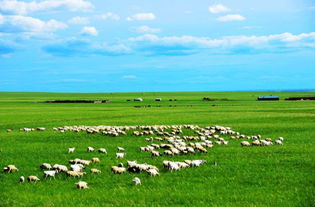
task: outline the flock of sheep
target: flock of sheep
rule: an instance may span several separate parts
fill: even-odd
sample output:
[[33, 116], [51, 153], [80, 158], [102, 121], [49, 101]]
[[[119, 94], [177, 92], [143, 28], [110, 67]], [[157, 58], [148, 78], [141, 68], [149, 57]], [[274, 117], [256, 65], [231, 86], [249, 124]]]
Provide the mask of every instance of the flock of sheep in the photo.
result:
[[[241, 141], [241, 146], [269, 146], [274, 144], [283, 145], [284, 138], [280, 137], [274, 141], [270, 138], [262, 139], [261, 135], [247, 136], [238, 132], [234, 131], [229, 127], [217, 126], [200, 127], [195, 125], [155, 125], [153, 126], [66, 126], [53, 128], [53, 130], [63, 133], [68, 131], [77, 132], [84, 131], [91, 134], [98, 133], [108, 136], [121, 136], [129, 134], [135, 136], [151, 136], [144, 139], [148, 144], [145, 146], [140, 146], [140, 152], [150, 153], [152, 157], [167, 156], [174, 156], [184, 154], [206, 153], [216, 145], [228, 145], [229, 141], [222, 137], [229, 135], [230, 140], [243, 139], [247, 141]], [[43, 170], [43, 175], [44, 179], [51, 178], [55, 178], [55, 174], [64, 173], [70, 177], [82, 177], [87, 173], [83, 171], [89, 164], [100, 164], [100, 159], [94, 156], [91, 160], [75, 159], [69, 160], [69, 166], [65, 165], [44, 163], [38, 167]], [[126, 167], [123, 163], [110, 167], [113, 174], [133, 173], [138, 173], [145, 172], [150, 176], [160, 176], [159, 168], [154, 165], [127, 160]], [[199, 167], [207, 162], [206, 160], [192, 160], [176, 161], [164, 160], [161, 165], [168, 171], [172, 172], [187, 168]], [[124, 159], [127, 151], [122, 147], [117, 147], [116, 159]], [[14, 165], [11, 164], [3, 168], [3, 173], [12, 173], [20, 170]], [[40, 131], [46, 131], [44, 127], [35, 128], [23, 128], [19, 130], [25, 132]], [[89, 187], [87, 182], [82, 181], [75, 183], [78, 189], [84, 189]], [[42, 180], [35, 175], [31, 175], [27, 177], [27, 182], [38, 182]], [[182, 136], [184, 130], [192, 130], [195, 135], [187, 136]], [[141, 185], [141, 180], [137, 177], [133, 177], [132, 182], [136, 185]], [[93, 168], [89, 170], [91, 174], [100, 174], [101, 170]], [[97, 152], [103, 154], [107, 154], [106, 148], [98, 148]], [[67, 153], [75, 153], [76, 147], [69, 147]], [[92, 147], [87, 147], [88, 153], [97, 151]], [[19, 178], [21, 183], [25, 182], [24, 175]], [[212, 165], [218, 165], [215, 161]], [[6, 131], [11, 132], [12, 128]]]

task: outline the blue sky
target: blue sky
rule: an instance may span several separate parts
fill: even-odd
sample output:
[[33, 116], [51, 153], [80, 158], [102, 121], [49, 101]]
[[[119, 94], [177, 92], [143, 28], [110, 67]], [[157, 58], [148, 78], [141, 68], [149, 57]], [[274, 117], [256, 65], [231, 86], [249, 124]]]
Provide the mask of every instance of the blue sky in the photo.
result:
[[315, 89], [315, 2], [310, 0], [267, 0], [263, 1], [253, 0], [174, 0], [170, 1], [164, 0], [118, 0], [114, 1], [104, 0], [39, 0], [35, 1], [9, 0], [0, 0], [0, 91], [37, 91], [60, 92], [112, 92], [135, 91], [214, 91], [261, 90]]

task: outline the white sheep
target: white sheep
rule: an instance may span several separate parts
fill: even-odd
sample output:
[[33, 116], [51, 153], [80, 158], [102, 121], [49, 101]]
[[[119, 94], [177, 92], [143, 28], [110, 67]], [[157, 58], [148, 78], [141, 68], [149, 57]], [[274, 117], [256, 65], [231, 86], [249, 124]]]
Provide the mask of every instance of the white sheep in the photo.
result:
[[120, 151], [125, 151], [125, 149], [121, 147], [117, 147], [117, 150]]
[[155, 169], [148, 169], [147, 171], [150, 176], [159, 176], [159, 174], [157, 170]]
[[28, 176], [27, 180], [29, 181], [27, 182], [38, 182], [41, 180], [36, 176]]
[[198, 167], [205, 163], [207, 161], [205, 160], [192, 160], [191, 165], [193, 167]]
[[19, 180], [21, 182], [19, 183], [24, 183], [25, 179], [24, 176], [21, 176]]
[[16, 167], [17, 166], [12, 165], [9, 165], [2, 170], [5, 172], [10, 173], [15, 172], [20, 170]]
[[272, 142], [267, 140], [260, 140], [262, 146], [268, 146], [272, 145]]
[[130, 167], [135, 167], [137, 165], [137, 161], [127, 161], [127, 165]]
[[282, 145], [283, 144], [281, 140], [279, 139], [275, 141], [275, 144]]
[[75, 149], [73, 146], [72, 148], [68, 148], [68, 153], [72, 153], [76, 150]]
[[84, 167], [84, 165], [80, 164], [75, 164], [70, 166], [72, 171], [81, 172]]
[[68, 168], [64, 165], [55, 164], [53, 167], [53, 169], [58, 171], [59, 172], [67, 172], [68, 170]]
[[44, 177], [46, 178], [50, 177], [55, 178], [55, 176], [57, 172], [56, 170], [51, 170], [53, 171], [44, 171]]
[[242, 141], [241, 144], [241, 146], [250, 146], [251, 144], [247, 141]]
[[49, 170], [53, 168], [52, 167], [51, 165], [47, 163], [43, 163], [40, 167], [41, 169], [45, 169]]
[[105, 148], [101, 148], [97, 151], [100, 153], [107, 154], [107, 152]]
[[89, 188], [87, 182], [81, 181], [80, 181], [77, 183], [74, 184], [78, 187], [77, 188], [81, 189], [85, 189]]
[[161, 156], [160, 152], [156, 151], [151, 151], [151, 155], [154, 156], [159, 157], [157, 156]]
[[112, 170], [113, 173], [118, 174], [122, 174], [126, 172], [126, 168], [122, 167], [112, 166], [111, 170]]
[[135, 185], [141, 185], [141, 180], [137, 177], [133, 178], [132, 181], [133, 181]]
[[180, 170], [180, 168], [177, 163], [173, 162], [169, 162], [169, 167], [168, 168], [171, 172], [174, 171]]
[[120, 158], [124, 158], [124, 157], [126, 153], [116, 153], [116, 157], [117, 159]]
[[93, 174], [97, 174], [101, 173], [101, 171], [97, 169], [93, 168], [89, 171]]
[[87, 150], [87, 152], [94, 152], [96, 150], [92, 147], [88, 147]]
[[95, 164], [100, 163], [100, 159], [96, 157], [95, 157], [91, 159], [91, 162]]

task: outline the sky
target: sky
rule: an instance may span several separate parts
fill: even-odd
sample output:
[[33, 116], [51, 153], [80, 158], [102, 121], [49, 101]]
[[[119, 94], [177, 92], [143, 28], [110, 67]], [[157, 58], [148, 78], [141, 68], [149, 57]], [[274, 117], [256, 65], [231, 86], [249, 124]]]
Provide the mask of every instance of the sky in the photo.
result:
[[82, 92], [97, 92], [196, 91], [234, 91], [315, 89], [315, 1], [309, 0], [179, 0], [97, 0], [0, 0], [0, 91]]

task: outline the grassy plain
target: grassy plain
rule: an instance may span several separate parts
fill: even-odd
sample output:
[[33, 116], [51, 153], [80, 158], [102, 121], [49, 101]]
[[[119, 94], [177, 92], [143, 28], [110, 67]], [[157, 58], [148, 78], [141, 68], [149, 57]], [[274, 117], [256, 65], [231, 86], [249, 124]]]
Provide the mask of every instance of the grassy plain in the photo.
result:
[[[0, 173], [0, 206], [161, 206], [309, 206], [315, 206], [315, 101], [283, 101], [284, 98], [294, 96], [315, 96], [313, 92], [185, 92], [163, 93], [93, 93], [85, 94], [71, 93], [19, 93], [1, 92], [0, 98], [0, 167], [14, 163], [21, 171], [10, 174]], [[67, 132], [63, 134], [52, 131], [52, 127], [68, 125], [161, 125], [164, 124], [194, 124], [202, 126], [217, 125], [230, 126], [235, 130], [248, 135], [261, 134], [264, 138], [269, 137], [276, 138], [282, 135], [285, 139], [283, 146], [240, 148], [240, 141], [231, 140], [228, 146], [216, 146], [206, 154], [182, 155], [169, 158], [163, 157], [151, 158], [150, 154], [139, 152], [139, 146], [147, 145], [143, 137], [121, 136], [116, 138], [93, 134]], [[68, 160], [76, 157], [87, 159], [100, 156], [101, 164], [95, 167], [103, 171], [101, 175], [87, 174], [83, 179], [68, 178], [64, 175], [58, 175], [56, 180], [48, 180], [38, 183], [30, 183], [18, 184], [19, 176], [37, 175], [42, 179], [42, 173], [38, 167], [42, 162], [66, 164]], [[110, 171], [110, 166], [120, 163], [115, 158], [116, 146], [125, 147], [127, 152], [126, 159], [157, 165], [161, 170], [161, 176], [152, 178], [143, 173], [136, 175], [131, 174], [113, 175]], [[209, 163], [201, 167], [170, 173], [162, 170], [162, 162], [165, 159], [182, 161], [186, 159], [205, 159]], [[112, 103], [100, 104], [49, 104], [42, 101], [56, 99], [110, 99]], [[109, 153], [107, 156], [86, 152], [86, 146], [105, 147]], [[258, 95], [280, 95], [281, 101], [256, 102]], [[17, 129], [24, 127], [40, 127], [47, 127], [48, 131], [24, 133]], [[73, 184], [82, 179], [90, 184], [90, 190], [77, 190]], [[132, 186], [131, 179], [137, 175], [142, 181], [142, 186]], [[203, 96], [221, 99], [225, 98], [229, 101], [202, 101]], [[138, 97], [144, 98], [144, 102], [138, 103], [125, 101]], [[74, 154], [67, 154], [67, 148], [74, 146], [78, 149]], [[153, 98], [162, 98], [163, 102], [154, 102]], [[6, 128], [14, 128], [13, 132], [7, 133]], [[215, 161], [219, 164], [215, 167], [210, 164]], [[170, 103], [169, 99], [178, 99]], [[138, 109], [133, 106], [143, 106]]]

